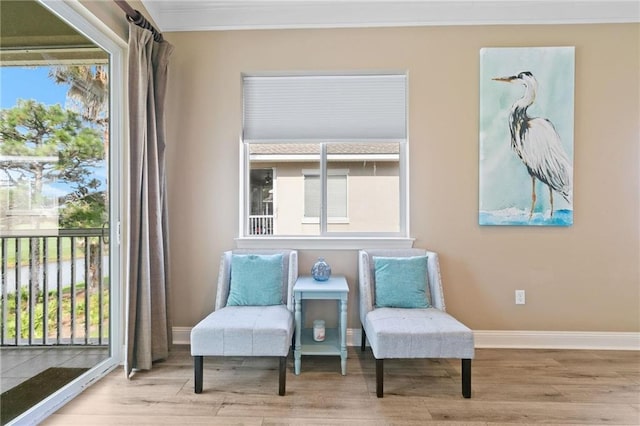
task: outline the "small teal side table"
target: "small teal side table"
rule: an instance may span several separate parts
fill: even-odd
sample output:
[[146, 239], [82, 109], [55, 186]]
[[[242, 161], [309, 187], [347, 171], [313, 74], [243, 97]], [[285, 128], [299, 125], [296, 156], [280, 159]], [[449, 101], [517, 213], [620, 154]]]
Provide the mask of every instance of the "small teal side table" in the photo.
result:
[[[346, 375], [347, 350], [346, 345], [347, 305], [349, 288], [345, 276], [333, 275], [326, 281], [318, 282], [310, 276], [300, 276], [293, 287], [295, 307], [295, 336], [294, 359], [294, 373], [299, 376], [301, 368], [301, 355], [341, 355], [341, 374]], [[338, 328], [327, 328], [325, 340], [321, 342], [314, 341], [312, 328], [303, 328], [303, 300], [336, 300], [338, 304]]]

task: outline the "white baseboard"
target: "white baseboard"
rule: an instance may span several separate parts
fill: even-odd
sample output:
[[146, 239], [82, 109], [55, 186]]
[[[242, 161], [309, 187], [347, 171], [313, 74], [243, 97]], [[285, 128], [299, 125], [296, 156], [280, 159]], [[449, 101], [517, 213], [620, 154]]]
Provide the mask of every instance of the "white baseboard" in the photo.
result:
[[511, 331], [489, 330], [476, 330], [474, 334], [475, 348], [514, 348], [537, 349], [579, 349], [602, 350], [640, 350], [640, 333], [632, 332], [582, 332], [560, 331]]
[[[526, 331], [474, 330], [475, 348], [543, 349], [579, 349], [602, 350], [640, 350], [640, 333], [632, 332], [581, 332], [559, 331]], [[189, 345], [191, 327], [173, 327], [173, 344]], [[361, 341], [361, 329], [347, 329], [347, 346], [359, 346]]]
[[173, 344], [178, 345], [190, 345], [190, 337], [191, 327], [172, 327], [172, 336]]

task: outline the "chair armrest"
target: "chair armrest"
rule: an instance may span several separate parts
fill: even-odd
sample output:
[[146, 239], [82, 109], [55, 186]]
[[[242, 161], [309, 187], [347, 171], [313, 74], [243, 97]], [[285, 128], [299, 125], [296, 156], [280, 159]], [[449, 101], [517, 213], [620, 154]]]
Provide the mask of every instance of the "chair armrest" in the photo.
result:
[[288, 287], [287, 292], [287, 299], [286, 301], [287, 309], [292, 312], [294, 311], [293, 288], [298, 277], [298, 252], [295, 250], [291, 250], [288, 257], [289, 259], [288, 275], [287, 284]]
[[214, 310], [218, 310], [226, 306], [227, 299], [229, 294], [231, 266], [232, 251], [227, 251], [221, 254], [218, 278], [216, 300]]
[[361, 324], [365, 324], [366, 315], [374, 308], [373, 292], [374, 286], [373, 278], [371, 274], [370, 260], [367, 252], [360, 250], [358, 254], [359, 298], [359, 309]]
[[440, 270], [438, 254], [435, 252], [427, 251], [427, 269], [428, 281], [430, 288], [432, 306], [442, 311], [446, 312], [446, 308]]

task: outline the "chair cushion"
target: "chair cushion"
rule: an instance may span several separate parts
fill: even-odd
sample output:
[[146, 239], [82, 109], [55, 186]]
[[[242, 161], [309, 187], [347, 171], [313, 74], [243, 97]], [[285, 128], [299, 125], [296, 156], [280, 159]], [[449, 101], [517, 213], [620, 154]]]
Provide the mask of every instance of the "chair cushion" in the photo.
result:
[[420, 309], [382, 308], [368, 312], [364, 328], [375, 358], [379, 359], [392, 358], [451, 358], [470, 359], [474, 357], [474, 340], [472, 331], [463, 324], [447, 313], [434, 308]]
[[191, 355], [220, 356], [287, 356], [291, 344], [294, 326], [293, 313], [287, 309], [285, 305], [275, 305], [271, 306], [227, 306], [210, 314], [195, 326], [191, 332]]
[[283, 266], [283, 258], [282, 254], [265, 255], [251, 254], [242, 255], [233, 253], [231, 263], [231, 274], [229, 295], [227, 301], [227, 306], [262, 306], [282, 304]]
[[430, 304], [427, 295], [427, 256], [397, 257], [385, 257], [373, 256], [375, 276], [375, 307], [413, 308], [428, 308]]

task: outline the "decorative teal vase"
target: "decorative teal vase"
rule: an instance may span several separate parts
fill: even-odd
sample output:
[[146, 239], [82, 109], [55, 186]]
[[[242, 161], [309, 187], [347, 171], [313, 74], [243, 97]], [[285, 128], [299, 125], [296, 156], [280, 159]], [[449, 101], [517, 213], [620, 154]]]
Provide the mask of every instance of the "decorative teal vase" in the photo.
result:
[[331, 268], [327, 262], [323, 258], [319, 258], [313, 266], [311, 270], [312, 277], [317, 281], [326, 281], [330, 278], [331, 272]]

